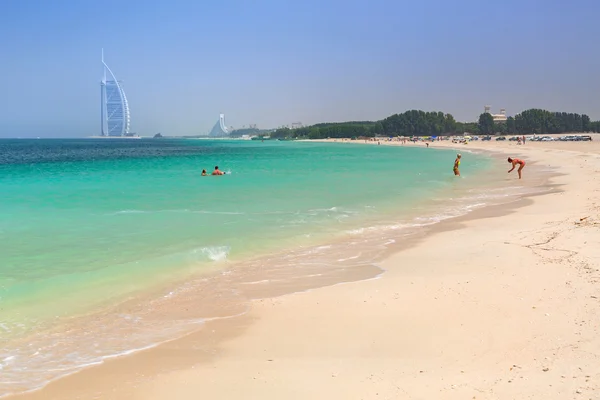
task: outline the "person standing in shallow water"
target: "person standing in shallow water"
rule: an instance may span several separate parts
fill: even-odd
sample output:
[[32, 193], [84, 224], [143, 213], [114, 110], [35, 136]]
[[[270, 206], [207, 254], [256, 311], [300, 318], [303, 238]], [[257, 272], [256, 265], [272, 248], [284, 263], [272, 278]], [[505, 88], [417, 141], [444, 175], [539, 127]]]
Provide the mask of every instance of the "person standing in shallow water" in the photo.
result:
[[457, 154], [457, 156], [454, 163], [453, 171], [455, 176], [460, 176], [460, 172], [459, 169], [461, 158], [461, 154]]
[[525, 165], [525, 163], [523, 160], [517, 159], [513, 159], [509, 157], [507, 161], [512, 164], [512, 168], [507, 172], [510, 173], [515, 169], [517, 164], [519, 164], [520, 165], [517, 171], [520, 180], [522, 177], [522, 172], [521, 172]]

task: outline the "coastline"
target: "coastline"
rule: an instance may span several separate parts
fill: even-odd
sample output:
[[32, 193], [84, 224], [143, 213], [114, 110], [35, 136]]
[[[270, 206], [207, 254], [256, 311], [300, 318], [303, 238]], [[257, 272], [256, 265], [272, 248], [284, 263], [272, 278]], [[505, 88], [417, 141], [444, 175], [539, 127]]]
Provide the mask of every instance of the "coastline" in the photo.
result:
[[[513, 398], [515, 393], [502, 390], [526, 390], [517, 384], [505, 389], [507, 376], [500, 354], [515, 351], [515, 368], [538, 381], [537, 393], [564, 398], [565, 392], [542, 391], [542, 385], [559, 379], [530, 360], [523, 358], [527, 352], [516, 352], [516, 341], [525, 349], [540, 342], [539, 337], [549, 325], [562, 336], [562, 343], [590, 335], [593, 325], [574, 328], [573, 319], [579, 320], [578, 312], [596, 312], [598, 304], [593, 297], [581, 297], [594, 291], [586, 279], [592, 272], [579, 276], [577, 268], [563, 259], [563, 247], [579, 253], [567, 259], [597, 257], [592, 248], [560, 237], [587, 231], [588, 243], [598, 243], [590, 217], [577, 226], [582, 230], [568, 229], [578, 217], [583, 218], [593, 210], [593, 198], [580, 195], [598, 190], [598, 182], [591, 176], [576, 177], [575, 173], [586, 166], [598, 169], [598, 157], [579, 152], [572, 142], [564, 145], [572, 151], [556, 154], [556, 150], [536, 144], [511, 148], [510, 144], [483, 146], [478, 144], [453, 147], [481, 150], [515, 150], [542, 165], [562, 163], [565, 171], [552, 179], [564, 189], [506, 205], [489, 207], [434, 225], [427, 237], [410, 243], [407, 249], [397, 249], [379, 265], [387, 272], [378, 279], [324, 287], [281, 297], [269, 297], [254, 301], [249, 312], [241, 317], [207, 322], [205, 328], [191, 335], [133, 355], [112, 360], [52, 383], [38, 392], [8, 398], [73, 398], [101, 392], [101, 398], [197, 398], [197, 393], [222, 398], [284, 398], [331, 397], [349, 398], [374, 397], [375, 391], [385, 398], [432, 395], [445, 391], [444, 398], [463, 398], [467, 395]], [[549, 244], [561, 250], [538, 250], [537, 236], [555, 235], [554, 229], [560, 233]], [[526, 247], [513, 243], [512, 236], [538, 230], [542, 231], [522, 239]], [[462, 366], [464, 372], [450, 371], [449, 366], [466, 363], [465, 353], [472, 365]], [[560, 317], [553, 311], [541, 314], [551, 304], [565, 309]], [[587, 375], [597, 378], [598, 368], [591, 358]], [[538, 304], [548, 288], [554, 289], [550, 300]], [[494, 384], [491, 392], [480, 388], [491, 384], [493, 376], [503, 381]], [[557, 210], [568, 199], [575, 209]], [[577, 300], [575, 305], [558, 303], [557, 298]], [[519, 296], [530, 301], [525, 310]], [[539, 252], [557, 254], [542, 259]], [[483, 371], [484, 381], [472, 375]], [[490, 346], [491, 342], [504, 343], [504, 347]], [[552, 355], [535, 356], [542, 362]], [[565, 272], [571, 282], [565, 290]], [[494, 267], [482, 271], [479, 266]], [[539, 283], [531, 277], [543, 277]], [[523, 333], [522, 324], [530, 327]], [[231, 380], [240, 384], [232, 388]], [[581, 320], [591, 321], [585, 314]]]

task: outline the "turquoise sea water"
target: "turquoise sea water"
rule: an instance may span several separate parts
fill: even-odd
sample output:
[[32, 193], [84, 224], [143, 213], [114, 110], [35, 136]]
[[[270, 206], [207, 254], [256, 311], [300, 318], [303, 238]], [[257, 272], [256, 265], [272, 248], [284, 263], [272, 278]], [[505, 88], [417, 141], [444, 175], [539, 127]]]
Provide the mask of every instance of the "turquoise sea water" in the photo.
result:
[[[98, 335], [94, 343], [94, 355], [86, 354], [75, 341], [58, 349], [55, 342], [43, 342], [44, 331], [59, 332], [61, 323], [81, 315], [93, 313], [156, 287], [169, 288], [196, 276], [214, 272], [242, 261], [312, 246], [326, 253], [328, 241], [360, 236], [374, 227], [384, 226], [390, 215], [409, 215], [413, 222], [426, 217], [433, 222], [440, 214], [431, 212], [430, 202], [452, 196], [465, 196], [476, 187], [475, 174], [487, 172], [493, 163], [485, 156], [464, 153], [461, 168], [464, 179], [456, 179], [451, 173], [455, 152], [447, 150], [334, 143], [176, 140], [0, 140], [0, 342], [0, 395], [31, 388], [114, 353]], [[210, 172], [217, 164], [228, 175], [201, 177], [202, 168]], [[481, 203], [481, 192], [464, 203], [466, 207]], [[127, 352], [128, 344], [121, 344], [118, 352]], [[137, 338], [138, 347], [151, 344]], [[60, 358], [60, 369], [51, 363]], [[69, 353], [67, 358], [56, 352]]]

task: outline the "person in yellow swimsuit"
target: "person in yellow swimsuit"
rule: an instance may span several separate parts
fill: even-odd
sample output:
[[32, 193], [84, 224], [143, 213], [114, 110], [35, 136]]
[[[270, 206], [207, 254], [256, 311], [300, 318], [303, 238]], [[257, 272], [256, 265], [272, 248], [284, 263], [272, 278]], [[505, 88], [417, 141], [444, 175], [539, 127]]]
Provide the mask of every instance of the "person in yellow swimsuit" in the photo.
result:
[[461, 158], [461, 154], [457, 154], [457, 158], [455, 160], [453, 170], [455, 176], [460, 176], [459, 165], [460, 167]]

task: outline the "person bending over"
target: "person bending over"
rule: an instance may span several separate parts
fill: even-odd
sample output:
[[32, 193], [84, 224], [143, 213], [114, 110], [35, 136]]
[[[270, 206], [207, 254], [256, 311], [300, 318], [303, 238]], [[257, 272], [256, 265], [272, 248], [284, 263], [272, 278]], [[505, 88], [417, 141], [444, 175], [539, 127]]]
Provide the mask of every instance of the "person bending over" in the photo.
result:
[[525, 164], [526, 163], [522, 160], [515, 158], [515, 159], [508, 157], [508, 159], [507, 161], [512, 164], [512, 168], [507, 172], [510, 173], [515, 169], [517, 164], [519, 164], [519, 167], [517, 171], [520, 180], [522, 177], [522, 169], [524, 168]]

